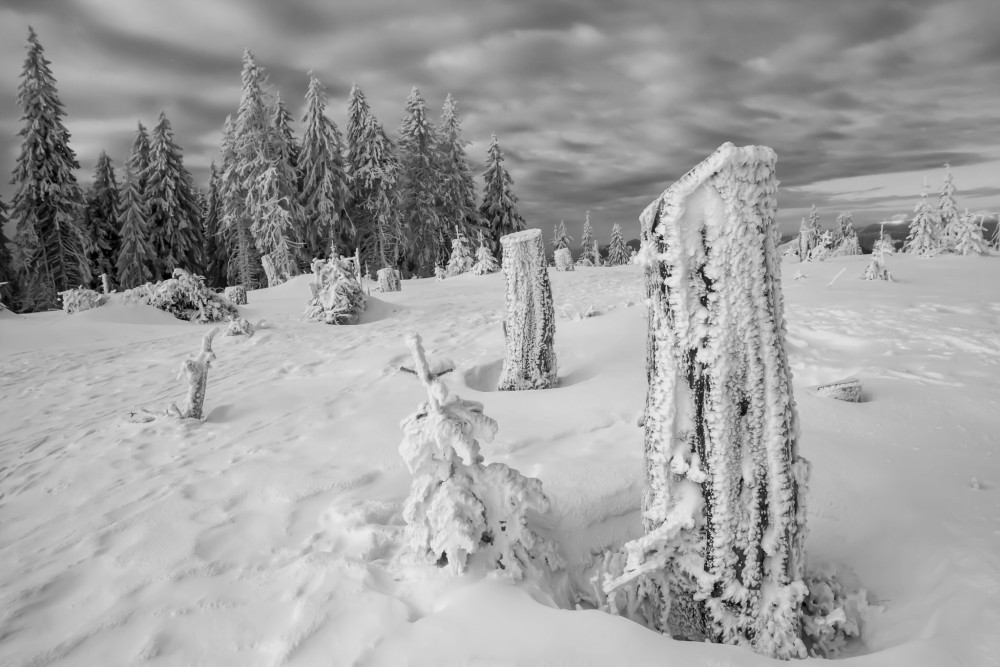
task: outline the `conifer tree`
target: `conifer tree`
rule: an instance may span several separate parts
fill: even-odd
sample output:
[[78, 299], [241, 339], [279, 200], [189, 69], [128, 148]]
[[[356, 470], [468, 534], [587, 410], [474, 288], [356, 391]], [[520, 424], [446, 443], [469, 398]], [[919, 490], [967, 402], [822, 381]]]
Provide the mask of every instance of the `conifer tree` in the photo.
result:
[[395, 147], [387, 136], [382, 125], [372, 113], [362, 90], [355, 84], [350, 91], [348, 109], [348, 163], [350, 171], [351, 195], [350, 216], [358, 231], [358, 239], [364, 259], [377, 267], [394, 268], [399, 266], [403, 245], [403, 230], [399, 204], [400, 167]]
[[569, 245], [574, 239], [568, 235], [564, 220], [561, 220], [559, 224], [554, 227], [553, 239], [550, 242], [554, 251], [565, 248], [565, 249], [569, 249]]
[[987, 250], [987, 244], [983, 237], [980, 221], [975, 220], [967, 208], [964, 214], [960, 217], [958, 222], [952, 224], [952, 232], [948, 235], [952, 240], [952, 250], [957, 254], [963, 255], [972, 254], [985, 254]]
[[248, 291], [261, 286], [261, 273], [260, 256], [256, 249], [250, 229], [251, 220], [247, 213], [245, 196], [246, 190], [237, 167], [236, 156], [235, 124], [231, 116], [227, 116], [224, 126], [221, 146], [222, 166], [219, 180], [221, 212], [220, 223], [221, 231], [220, 240], [224, 242], [228, 259], [226, 276], [229, 285], [239, 285]]
[[116, 273], [115, 267], [119, 246], [117, 215], [119, 204], [119, 190], [112, 163], [106, 152], [102, 151], [99, 157], [93, 182], [85, 197], [86, 206], [84, 217], [84, 225], [91, 244], [88, 253], [88, 259], [95, 278], [103, 273], [113, 278]]
[[298, 157], [299, 170], [302, 176], [302, 188], [301, 199], [305, 224], [303, 233], [304, 253], [308, 258], [323, 258], [330, 252], [331, 243], [336, 240], [342, 243], [352, 239], [355, 231], [347, 215], [348, 199], [351, 193], [342, 154], [343, 140], [337, 125], [325, 115], [327, 99], [324, 87], [318, 78], [310, 71], [310, 80], [306, 97], [307, 107], [303, 120], [305, 124], [301, 152]]
[[7, 205], [0, 198], [0, 302], [9, 307], [14, 306], [15, 280], [15, 268], [13, 264], [13, 257], [8, 247], [9, 239], [5, 236], [4, 228], [8, 221]]
[[440, 140], [441, 208], [442, 225], [447, 229], [453, 229], [457, 226], [469, 239], [482, 228], [476, 204], [476, 193], [474, 179], [465, 151], [466, 142], [461, 135], [461, 118], [457, 113], [454, 99], [449, 93], [444, 103], [440, 126]]
[[80, 224], [83, 200], [74, 172], [79, 166], [75, 153], [69, 146], [70, 135], [62, 120], [65, 112], [56, 90], [55, 80], [34, 30], [29, 27], [27, 57], [24, 63], [17, 98], [25, 125], [19, 133], [22, 143], [11, 182], [15, 188], [10, 213], [16, 229], [16, 243], [19, 247], [19, 263], [20, 311], [31, 311], [58, 307], [58, 293], [90, 282], [91, 272], [86, 256], [89, 244], [85, 233]]
[[204, 265], [204, 239], [202, 233], [202, 214], [191, 175], [183, 165], [182, 150], [174, 141], [171, 125], [162, 110], [150, 141], [150, 162], [144, 174], [146, 182], [145, 201], [149, 239], [156, 258], [153, 268], [154, 279], [169, 279], [177, 267], [192, 273], [202, 274]]
[[117, 219], [120, 243], [115, 266], [116, 281], [121, 289], [131, 289], [150, 281], [153, 277], [152, 268], [155, 263], [154, 251], [150, 242], [146, 221], [147, 216], [138, 186], [140, 178], [129, 163], [126, 168], [125, 177], [121, 188]]
[[439, 142], [436, 129], [426, 116], [426, 105], [418, 88], [413, 87], [407, 99], [405, 117], [399, 131], [399, 156], [402, 173], [400, 196], [402, 221], [407, 238], [408, 263], [412, 271], [425, 275], [432, 273], [435, 260], [447, 252], [448, 230], [444, 225], [441, 213], [441, 205], [443, 198], [440, 159], [438, 152]]
[[486, 242], [483, 232], [479, 230], [479, 245], [476, 255], [476, 262], [471, 270], [474, 275], [484, 275], [489, 273], [493, 273], [500, 270], [500, 266], [497, 262]]
[[139, 121], [127, 161], [127, 168], [133, 172], [133, 184], [142, 203], [146, 201], [146, 175], [150, 161], [150, 140], [147, 128]]
[[606, 266], [619, 266], [629, 264], [629, 250], [624, 241], [620, 224], [615, 223], [612, 230], [607, 259]]
[[452, 250], [446, 270], [449, 277], [458, 275], [472, 270], [475, 263], [468, 239], [460, 229], [456, 229], [455, 236], [452, 241]]
[[939, 253], [941, 249], [935, 231], [938, 227], [937, 214], [928, 200], [928, 187], [925, 181], [920, 200], [916, 204], [914, 217], [910, 224], [909, 232], [904, 247], [905, 251], [920, 256], [931, 256]]
[[833, 242], [834, 254], [843, 256], [850, 255], [862, 255], [860, 245], [854, 225], [853, 217], [851, 212], [846, 212], [838, 215], [835, 227], [833, 231]]
[[957, 208], [954, 196], [956, 191], [953, 180], [953, 176], [949, 164], [944, 164], [946, 172], [938, 200], [937, 211], [937, 218], [934, 232], [935, 238], [942, 250], [948, 250], [955, 244], [963, 226], [963, 222]]
[[504, 165], [504, 157], [495, 134], [493, 133], [483, 174], [484, 186], [483, 200], [479, 210], [487, 239], [498, 258], [501, 258], [500, 238], [506, 235], [521, 231], [526, 228], [526, 223], [517, 208], [518, 199], [513, 191], [513, 180]]
[[220, 192], [220, 176], [214, 161], [210, 164], [210, 175], [207, 195], [205, 201], [203, 223], [203, 232], [205, 239], [205, 279], [207, 286], [215, 288], [221, 288], [227, 286], [227, 266], [229, 260], [221, 222], [223, 204]]
[[596, 266], [599, 260], [596, 255], [593, 232], [591, 224], [588, 210], [586, 214], [581, 241], [582, 245], [581, 255], [577, 261], [578, 264]]
[[[276, 133], [275, 141], [281, 145], [286, 153], [286, 159], [293, 171], [297, 173], [299, 168], [299, 159], [301, 151], [301, 145], [295, 137], [292, 128], [293, 119], [282, 100], [280, 94], [276, 94], [275, 99], [271, 125], [272, 131]], [[296, 191], [298, 191], [299, 180], [296, 178]]]

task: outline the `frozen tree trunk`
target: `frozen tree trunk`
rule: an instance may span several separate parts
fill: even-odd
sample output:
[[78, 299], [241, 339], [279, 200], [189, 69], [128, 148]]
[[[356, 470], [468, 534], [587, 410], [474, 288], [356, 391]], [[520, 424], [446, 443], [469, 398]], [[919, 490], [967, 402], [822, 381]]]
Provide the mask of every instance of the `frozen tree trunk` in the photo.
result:
[[506, 287], [506, 311], [504, 324], [505, 346], [504, 364], [498, 384], [499, 391], [512, 390], [542, 389], [554, 386], [557, 380], [557, 370], [554, 346], [554, 310], [541, 230], [530, 229], [501, 237], [503, 259], [502, 264]]
[[225, 297], [235, 305], [247, 305], [247, 295], [246, 288], [240, 284], [235, 286], [229, 286], [225, 288]]
[[625, 573], [650, 572], [642, 564], [660, 559], [661, 568], [650, 577], [653, 625], [675, 637], [751, 646], [758, 653], [780, 658], [806, 657], [800, 634], [800, 608], [806, 589], [803, 582], [804, 496], [809, 464], [798, 456], [798, 425], [784, 343], [783, 299], [780, 286], [780, 258], [777, 252], [775, 153], [767, 147], [736, 148], [728, 142], [663, 193], [641, 216], [648, 297], [647, 396], [645, 411], [645, 485], [641, 512], [647, 536], [637, 541]]
[[398, 270], [390, 268], [383, 268], [378, 270], [377, 275], [379, 288], [381, 292], [392, 292], [401, 291], [401, 278]]
[[268, 287], [273, 287], [281, 283], [278, 277], [273, 261], [270, 256], [265, 254], [261, 256], [261, 261], [268, 283]]
[[174, 405], [174, 410], [181, 418], [203, 419], [203, 408], [207, 384], [208, 370], [215, 357], [212, 347], [212, 342], [219, 329], [214, 327], [204, 336], [200, 353], [187, 359], [182, 365], [179, 377], [185, 377], [189, 385], [185, 409], [179, 409]]

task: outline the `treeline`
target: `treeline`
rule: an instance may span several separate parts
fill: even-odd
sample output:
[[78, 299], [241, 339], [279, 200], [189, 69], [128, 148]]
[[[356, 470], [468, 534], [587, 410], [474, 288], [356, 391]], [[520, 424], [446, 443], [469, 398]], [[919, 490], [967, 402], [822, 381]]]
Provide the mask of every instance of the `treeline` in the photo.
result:
[[[166, 116], [162, 111], [151, 133], [140, 121], [124, 169], [117, 171], [105, 152], [101, 152], [91, 186], [84, 191], [73, 173], [81, 167], [71, 146], [54, 77], [37, 36], [29, 27], [28, 50], [17, 95], [22, 114], [21, 146], [11, 183], [16, 187], [9, 207], [0, 200], [0, 283], [0, 300], [22, 312], [59, 308], [59, 292], [81, 286], [97, 286], [102, 274], [122, 290], [169, 277], [176, 267], [201, 275], [211, 288], [239, 284], [251, 289], [279, 282], [307, 270], [314, 258], [359, 251], [371, 274], [383, 266], [399, 269], [406, 275], [428, 276], [448, 261], [454, 237], [475, 238], [480, 233], [499, 260], [500, 237], [526, 227], [496, 135], [490, 143], [479, 197], [466, 152], [454, 98], [447, 96], [438, 122], [433, 122], [417, 87], [406, 100], [404, 123], [392, 138], [373, 114], [362, 90], [355, 84], [349, 94], [346, 134], [325, 115], [327, 99], [322, 82], [310, 72], [301, 139], [293, 129], [293, 118], [249, 50], [243, 56], [241, 96], [237, 110], [223, 124], [219, 163], [212, 162], [207, 190], [196, 188]], [[8, 215], [15, 228], [13, 243], [2, 234]]]

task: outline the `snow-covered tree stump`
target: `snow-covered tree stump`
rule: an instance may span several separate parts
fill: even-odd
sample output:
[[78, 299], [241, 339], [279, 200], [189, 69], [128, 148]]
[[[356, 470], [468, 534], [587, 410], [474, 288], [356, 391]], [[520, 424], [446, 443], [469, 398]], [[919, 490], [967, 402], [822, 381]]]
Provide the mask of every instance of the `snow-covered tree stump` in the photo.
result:
[[225, 288], [224, 295], [229, 301], [235, 305], [247, 305], [248, 302], [247, 297], [247, 292], [245, 286], [241, 285], [234, 286], [229, 286]]
[[862, 398], [862, 384], [860, 380], [854, 379], [850, 380], [844, 380], [817, 386], [817, 393], [825, 397], [848, 402], [860, 402]]
[[558, 248], [554, 253], [555, 268], [559, 271], [573, 271], [574, 267], [571, 252], [568, 248]]
[[803, 582], [804, 496], [809, 464], [798, 455], [798, 425], [784, 343], [785, 330], [777, 248], [775, 154], [769, 147], [737, 148], [728, 142], [663, 193], [641, 216], [648, 300], [647, 395], [645, 410], [645, 484], [641, 509], [646, 535], [624, 546], [618, 569], [605, 578], [604, 589], [607, 594], [641, 578], [644, 614], [655, 628], [681, 638], [751, 646], [758, 653], [778, 658], [805, 657], [800, 624], [801, 603], [807, 591]]
[[400, 424], [405, 436], [398, 450], [414, 479], [403, 511], [409, 548], [457, 574], [463, 572], [472, 560], [478, 560], [482, 566], [518, 580], [561, 568], [562, 562], [553, 544], [536, 533], [527, 521], [527, 513], [544, 514], [550, 508], [540, 480], [527, 477], [501, 463], [484, 464], [478, 441], [492, 442], [498, 427], [496, 421], [484, 415], [482, 404], [452, 396], [440, 378], [444, 372], [431, 372], [419, 336], [412, 334], [406, 339], [415, 361], [415, 373], [427, 390], [428, 399]]
[[106, 273], [102, 273], [100, 277], [101, 278], [103, 294], [108, 295], [111, 291], [108, 276]]
[[557, 370], [554, 342], [555, 318], [550, 284], [546, 266], [544, 246], [541, 229], [530, 229], [501, 237], [502, 265], [506, 287], [506, 311], [504, 324], [505, 352], [503, 368], [498, 384], [498, 391], [550, 388], [557, 383]]
[[208, 370], [212, 361], [216, 358], [212, 348], [212, 342], [219, 329], [214, 327], [203, 338], [201, 351], [196, 355], [188, 358], [182, 365], [179, 376], [186, 379], [188, 383], [188, 392], [185, 407], [181, 409], [172, 404], [172, 411], [181, 418], [203, 419], [203, 410], [207, 384]]
[[394, 292], [401, 291], [401, 279], [399, 270], [389, 268], [381, 268], [377, 273], [379, 290], [382, 292]]

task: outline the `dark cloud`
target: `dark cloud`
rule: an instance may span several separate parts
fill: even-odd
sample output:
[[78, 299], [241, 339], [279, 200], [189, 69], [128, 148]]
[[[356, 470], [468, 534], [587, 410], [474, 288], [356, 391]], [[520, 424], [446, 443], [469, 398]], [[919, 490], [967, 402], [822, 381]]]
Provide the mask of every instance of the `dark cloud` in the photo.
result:
[[[164, 109], [197, 179], [205, 180], [224, 118], [238, 106], [240, 57], [250, 47], [295, 117], [299, 118], [310, 68], [327, 84], [330, 118], [343, 125], [347, 91], [357, 81], [389, 133], [398, 129], [407, 93], [416, 84], [435, 113], [449, 91], [457, 98], [474, 169], [481, 170], [491, 132], [498, 135], [526, 217], [544, 227], [561, 219], [579, 225], [589, 209], [600, 237], [617, 221], [638, 234], [636, 218], [646, 203], [723, 142], [769, 144], [779, 153], [781, 223], [791, 227], [812, 203], [835, 210], [852, 203], [863, 215], [882, 216], [892, 206], [912, 207], [912, 195], [882, 194], [876, 187], [893, 174], [939, 168], [945, 162], [970, 170], [995, 168], [1000, 156], [1000, 93], [992, 83], [1000, 79], [1000, 2], [993, 0], [643, 0], [502, 0], [490, 3], [430, 0], [416, 4], [397, 0], [213, 0], [0, 0], [0, 172], [12, 170], [18, 144], [15, 96], [27, 25], [33, 23], [52, 62], [86, 183], [102, 147], [121, 164], [138, 118], [150, 126]], [[1000, 209], [1000, 194], [980, 177], [964, 195]], [[850, 178], [853, 194], [822, 185]]]

